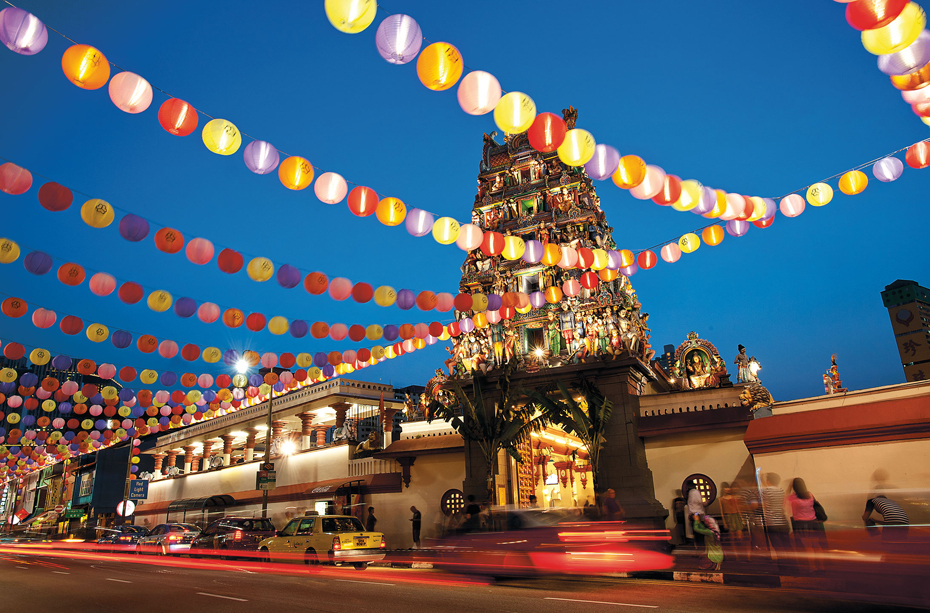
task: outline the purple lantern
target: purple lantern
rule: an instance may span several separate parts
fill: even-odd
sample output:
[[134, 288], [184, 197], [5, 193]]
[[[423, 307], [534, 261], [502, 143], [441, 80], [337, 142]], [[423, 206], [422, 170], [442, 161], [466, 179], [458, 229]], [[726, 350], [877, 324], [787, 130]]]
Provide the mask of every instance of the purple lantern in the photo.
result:
[[388, 16], [379, 26], [376, 33], [376, 46], [379, 53], [387, 62], [394, 64], [406, 64], [414, 59], [420, 50], [423, 38], [420, 27], [412, 17], [402, 14]]
[[731, 220], [726, 222], [726, 230], [729, 235], [736, 237], [740, 237], [746, 234], [749, 229], [749, 221]]
[[544, 247], [541, 242], [534, 240], [528, 240], [525, 244], [525, 250], [522, 257], [522, 260], [530, 264], [535, 264], [541, 261], [544, 251]]
[[160, 380], [161, 384], [167, 387], [175, 385], [177, 381], [177, 376], [175, 372], [167, 371], [161, 374]]
[[134, 396], [134, 391], [129, 388], [122, 388], [119, 392], [119, 397], [123, 402], [127, 402], [131, 400]]
[[923, 30], [914, 42], [902, 50], [891, 54], [878, 56], [877, 60], [879, 70], [888, 76], [904, 75], [918, 70], [930, 62], [930, 32]]
[[43, 275], [49, 272], [53, 263], [51, 256], [41, 251], [32, 251], [24, 257], [24, 265], [26, 270], [35, 275]]
[[235, 365], [238, 361], [241, 355], [235, 350], [229, 349], [223, 353], [222, 359], [225, 365], [231, 366]]
[[322, 367], [322, 372], [325, 377], [332, 377], [335, 373], [335, 367], [328, 363]]
[[276, 274], [277, 281], [282, 287], [290, 289], [296, 287], [301, 281], [301, 271], [295, 267], [288, 264], [282, 264], [279, 268]]
[[890, 182], [894, 181], [900, 177], [903, 171], [903, 162], [894, 156], [890, 156], [878, 161], [873, 165], [873, 174], [878, 181], [886, 182]]
[[634, 263], [627, 267], [621, 268], [619, 270], [620, 273], [627, 277], [630, 277], [639, 271], [639, 267], [637, 263]]
[[72, 365], [72, 361], [70, 357], [66, 355], [61, 354], [55, 356], [51, 361], [53, 368], [64, 371], [70, 369]]
[[546, 299], [544, 293], [540, 291], [536, 291], [529, 295], [530, 304], [535, 308], [540, 308], [546, 304]]
[[314, 366], [321, 368], [328, 363], [328, 359], [327, 354], [322, 352], [318, 352], [314, 354], [313, 361]]
[[10, 7], [0, 11], [0, 41], [9, 49], [22, 55], [33, 55], [43, 50], [47, 43], [48, 37], [46, 26], [35, 16], [20, 8]]
[[488, 303], [486, 309], [488, 311], [497, 311], [501, 308], [502, 304], [502, 299], [500, 295], [496, 294], [487, 294]]
[[303, 338], [307, 333], [309, 328], [307, 322], [303, 320], [295, 320], [290, 323], [289, 330], [292, 337], [297, 338]]
[[244, 160], [247, 167], [253, 172], [257, 174], [264, 175], [272, 172], [277, 168], [279, 161], [279, 154], [276, 148], [268, 142], [257, 140], [248, 144], [244, 150]]
[[258, 387], [264, 383], [262, 375], [256, 373], [249, 376], [249, 384], [254, 387]]
[[72, 410], [73, 406], [70, 402], [61, 402], [57, 407], [60, 414], [70, 414]]
[[762, 198], [766, 205], [766, 211], [764, 215], [758, 221], [766, 221], [772, 218], [775, 214], [777, 210], [777, 205], [773, 199], [769, 198]]
[[20, 385], [26, 387], [34, 387], [38, 382], [38, 378], [36, 374], [29, 372], [23, 374], [20, 378]]
[[123, 330], [116, 330], [111, 335], [111, 342], [113, 346], [119, 349], [125, 349], [133, 342], [133, 336], [130, 332]]
[[715, 190], [709, 187], [704, 186], [702, 189], [698, 204], [690, 210], [693, 214], [703, 215], [712, 211], [716, 204], [717, 195]]
[[397, 292], [396, 305], [403, 310], [410, 310], [416, 303], [416, 296], [412, 290], [406, 289], [402, 289]]
[[595, 145], [595, 151], [593, 156], [584, 166], [586, 173], [595, 180], [604, 180], [610, 178], [619, 167], [620, 155], [617, 149], [609, 145], [601, 144]]
[[615, 250], [609, 250], [607, 253], [607, 264], [606, 268], [610, 270], [618, 270], [621, 268], [622, 258], [619, 252]]
[[469, 333], [475, 329], [475, 325], [471, 318], [467, 317], [463, 317], [459, 322], [461, 331], [464, 333]]
[[432, 214], [422, 209], [415, 208], [410, 209], [405, 219], [405, 227], [409, 234], [415, 237], [421, 237], [425, 236], [431, 232], [434, 222], [434, 218]]
[[146, 238], [150, 230], [148, 222], [143, 218], [133, 214], [127, 214], [120, 220], [118, 228], [121, 236], [126, 240], [132, 242], [139, 242]]
[[180, 317], [185, 318], [189, 318], [197, 311], [198, 305], [194, 300], [188, 297], [182, 297], [175, 302], [173, 307], [176, 314]]
[[383, 326], [383, 338], [387, 341], [392, 342], [398, 338], [399, 334], [399, 330], [397, 326], [391, 324]]

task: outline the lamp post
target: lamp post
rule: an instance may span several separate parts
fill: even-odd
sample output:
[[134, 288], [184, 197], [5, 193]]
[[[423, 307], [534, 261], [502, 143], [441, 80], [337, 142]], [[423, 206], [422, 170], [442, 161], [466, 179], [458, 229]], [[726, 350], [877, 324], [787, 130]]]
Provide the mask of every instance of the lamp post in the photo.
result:
[[[273, 411], [273, 399], [274, 391], [273, 386], [269, 393], [268, 402], [268, 410], [266, 426], [267, 426], [263, 464], [269, 464], [271, 458], [270, 454], [271, 446]], [[267, 518], [268, 497], [269, 491], [267, 488], [262, 491], [262, 517]]]

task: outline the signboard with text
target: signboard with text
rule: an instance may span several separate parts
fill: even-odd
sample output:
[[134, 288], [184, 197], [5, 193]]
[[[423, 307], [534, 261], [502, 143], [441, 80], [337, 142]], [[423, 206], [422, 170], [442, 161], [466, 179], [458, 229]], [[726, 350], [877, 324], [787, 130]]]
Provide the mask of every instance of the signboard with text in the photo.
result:
[[272, 470], [259, 470], [257, 473], [256, 489], [261, 490], [273, 490], [276, 486], [276, 471]]
[[149, 481], [144, 479], [136, 479], [129, 482], [128, 500], [145, 500], [147, 497]]

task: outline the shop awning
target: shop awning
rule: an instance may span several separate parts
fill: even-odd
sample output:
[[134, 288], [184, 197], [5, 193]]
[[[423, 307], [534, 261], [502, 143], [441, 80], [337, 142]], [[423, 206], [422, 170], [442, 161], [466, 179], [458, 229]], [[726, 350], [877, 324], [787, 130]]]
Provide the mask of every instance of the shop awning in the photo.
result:
[[386, 493], [397, 493], [402, 491], [401, 478], [400, 473], [384, 473], [380, 474], [367, 475], [356, 478], [341, 478], [311, 484], [305, 491], [305, 499], [309, 500], [331, 498], [335, 496], [342, 496], [356, 493], [368, 495]]
[[464, 449], [464, 439], [457, 434], [442, 435], [407, 439], [395, 441], [382, 451], [372, 454], [379, 459], [389, 459], [393, 458], [450, 453], [458, 452]]
[[54, 511], [48, 511], [25, 521], [22, 525], [26, 525], [49, 524], [57, 522], [59, 514]]
[[167, 508], [167, 513], [179, 512], [195, 510], [201, 511], [206, 508], [232, 506], [237, 504], [235, 499], [229, 495], [215, 495], [210, 497], [191, 499], [183, 499], [174, 501], [169, 504]]

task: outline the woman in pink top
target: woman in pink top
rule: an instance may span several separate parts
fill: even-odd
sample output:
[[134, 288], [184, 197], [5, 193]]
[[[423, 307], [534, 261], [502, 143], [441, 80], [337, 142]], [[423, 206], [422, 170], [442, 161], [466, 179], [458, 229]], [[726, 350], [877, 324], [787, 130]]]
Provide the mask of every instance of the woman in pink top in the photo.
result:
[[[793, 492], [787, 497], [791, 510], [794, 535], [797, 542], [796, 546], [804, 551], [809, 563], [808, 568], [812, 573], [825, 568], [822, 557], [823, 548], [826, 544], [823, 523], [817, 520], [814, 508], [815, 497], [808, 490], [802, 478], [794, 478], [792, 485]], [[820, 550], [818, 555], [814, 549]]]

